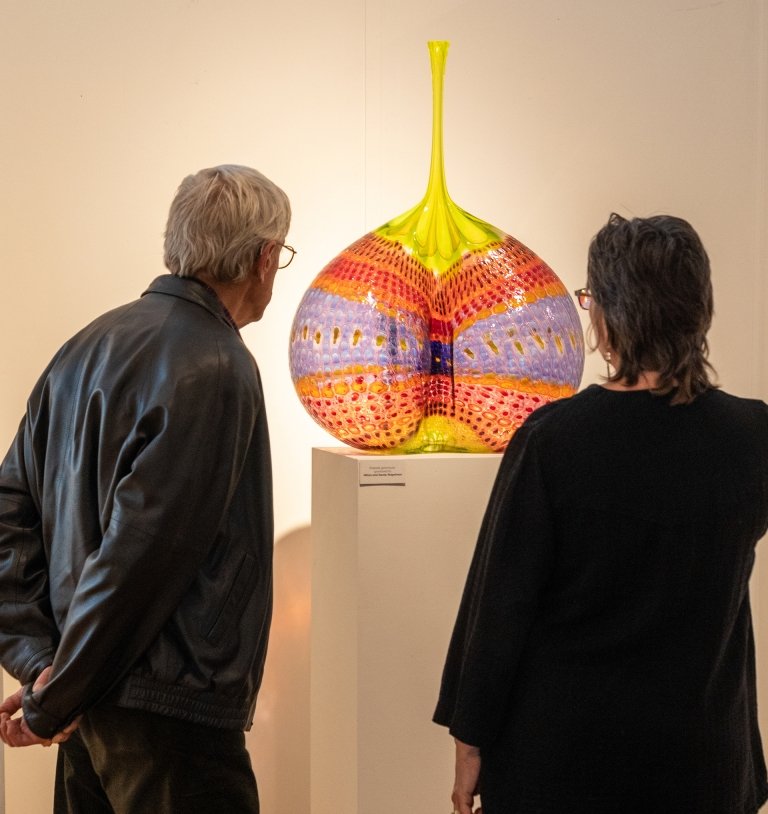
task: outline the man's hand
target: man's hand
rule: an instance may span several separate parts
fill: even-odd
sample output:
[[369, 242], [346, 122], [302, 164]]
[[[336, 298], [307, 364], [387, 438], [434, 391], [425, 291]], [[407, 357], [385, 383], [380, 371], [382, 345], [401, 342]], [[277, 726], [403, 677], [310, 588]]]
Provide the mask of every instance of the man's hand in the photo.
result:
[[[456, 750], [455, 781], [452, 799], [455, 814], [473, 814], [473, 801], [478, 792], [478, 784], [481, 762], [480, 751], [477, 747], [471, 746], [455, 739]], [[474, 810], [474, 814], [482, 814], [482, 807]]]
[[[34, 745], [50, 746], [54, 743], [61, 743], [66, 741], [79, 724], [79, 717], [69, 724], [66, 728], [49, 739], [41, 738], [30, 730], [23, 716], [13, 717], [22, 707], [22, 701], [24, 688], [20, 687], [16, 692], [6, 698], [0, 705], [0, 738], [7, 746], [18, 747]], [[51, 666], [47, 666], [39, 675], [33, 686], [33, 691], [38, 690], [46, 684], [50, 676]]]

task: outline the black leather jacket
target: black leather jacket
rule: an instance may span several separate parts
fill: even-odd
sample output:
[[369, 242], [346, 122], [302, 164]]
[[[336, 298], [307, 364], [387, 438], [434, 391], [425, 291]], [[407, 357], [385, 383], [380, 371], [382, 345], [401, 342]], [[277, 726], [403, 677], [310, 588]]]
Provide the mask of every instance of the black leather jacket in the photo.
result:
[[271, 611], [273, 527], [269, 439], [257, 365], [213, 292], [196, 281], [168, 275], [156, 279], [141, 299], [100, 316], [63, 346], [36, 384], [15, 441], [0, 468], [0, 662], [25, 685], [53, 662], [52, 679], [40, 692], [25, 691], [23, 710], [31, 730], [46, 738], [101, 700], [231, 730], [250, 726], [265, 657]]

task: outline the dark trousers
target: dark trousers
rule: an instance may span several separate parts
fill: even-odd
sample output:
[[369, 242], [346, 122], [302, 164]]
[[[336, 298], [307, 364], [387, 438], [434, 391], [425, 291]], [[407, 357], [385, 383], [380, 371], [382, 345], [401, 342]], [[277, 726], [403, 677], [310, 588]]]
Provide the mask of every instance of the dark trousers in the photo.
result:
[[87, 713], [73, 736], [59, 747], [54, 800], [54, 814], [225, 814], [259, 814], [259, 801], [256, 783], [242, 732], [216, 729], [142, 711], [103, 706]]

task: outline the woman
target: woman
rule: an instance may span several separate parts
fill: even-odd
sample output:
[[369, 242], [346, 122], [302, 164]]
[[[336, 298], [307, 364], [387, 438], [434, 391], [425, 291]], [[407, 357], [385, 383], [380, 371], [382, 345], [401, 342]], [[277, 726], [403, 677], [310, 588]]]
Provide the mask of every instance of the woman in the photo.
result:
[[695, 231], [685, 221], [668, 215], [629, 221], [614, 214], [590, 244], [587, 288], [577, 292], [582, 306], [589, 308], [596, 347], [613, 369], [604, 383], [538, 410], [515, 435], [504, 455], [481, 530], [446, 662], [435, 722], [449, 727], [457, 746], [454, 811], [469, 814], [479, 788], [483, 814], [754, 814], [768, 797], [765, 763], [757, 724], [754, 651], [748, 587], [757, 541], [768, 529], [768, 405], [728, 395], [711, 384], [706, 335], [713, 311], [708, 257]]

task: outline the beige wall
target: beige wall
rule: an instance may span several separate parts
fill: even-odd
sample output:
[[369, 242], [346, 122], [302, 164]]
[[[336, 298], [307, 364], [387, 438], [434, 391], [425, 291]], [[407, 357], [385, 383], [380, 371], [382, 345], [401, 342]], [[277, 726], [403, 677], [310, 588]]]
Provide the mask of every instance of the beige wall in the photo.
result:
[[[0, 0], [0, 75], [3, 109], [0, 131], [0, 447], [9, 443], [35, 377], [61, 342], [95, 314], [136, 296], [161, 268], [161, 240], [167, 206], [179, 180], [190, 170], [222, 162], [252, 163], [284, 186], [292, 198], [295, 214], [290, 239], [300, 252], [293, 266], [278, 278], [273, 304], [261, 324], [245, 329], [246, 340], [259, 361], [268, 397], [274, 446], [277, 532], [281, 537], [310, 522], [310, 448], [334, 443], [305, 415], [292, 391], [286, 360], [287, 332], [298, 301], [314, 275], [340, 248], [419, 200], [426, 183], [430, 122], [427, 38], [451, 39], [446, 84], [446, 162], [450, 192], [458, 204], [520, 238], [551, 264], [571, 289], [583, 283], [587, 240], [612, 211], [644, 215], [665, 210], [684, 215], [699, 229], [712, 256], [717, 306], [711, 353], [725, 387], [740, 394], [768, 397], [768, 330], [762, 317], [768, 305], [768, 146], [767, 0], [689, 3], [676, 0], [472, 0], [346, 0], [266, 2], [197, 0]], [[8, 814], [35, 814], [12, 790], [24, 788], [35, 754], [12, 754], [7, 763]], [[768, 623], [760, 632], [763, 707], [768, 710]], [[763, 562], [755, 592], [762, 622], [767, 618], [768, 568]], [[591, 358], [584, 381], [593, 381], [600, 366]]]

